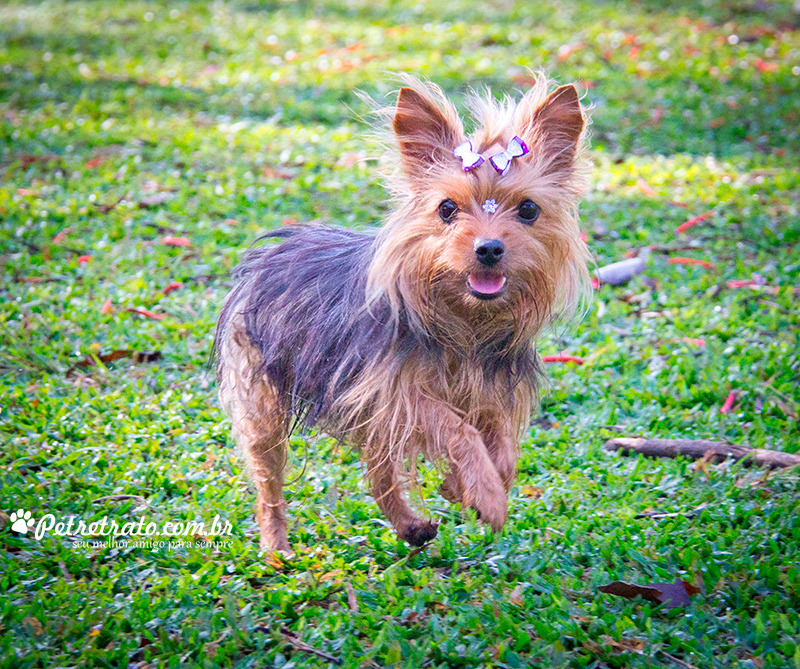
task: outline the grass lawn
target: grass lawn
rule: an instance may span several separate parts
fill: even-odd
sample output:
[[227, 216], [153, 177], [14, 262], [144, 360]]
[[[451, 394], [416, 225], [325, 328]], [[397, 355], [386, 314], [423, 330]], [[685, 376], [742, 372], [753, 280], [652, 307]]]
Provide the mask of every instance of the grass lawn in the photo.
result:
[[[0, 667], [302, 666], [551, 667], [800, 668], [800, 477], [797, 470], [769, 473], [740, 466], [625, 457], [604, 451], [604, 441], [616, 435], [716, 439], [792, 452], [800, 451], [800, 297], [800, 19], [788, 1], [656, 1], [469, 2], [131, 2], [50, 0], [42, 3], [3, 2], [0, 11], [0, 511]], [[388, 210], [356, 88], [382, 98], [397, 87], [386, 72], [406, 71], [438, 81], [458, 102], [470, 86], [491, 85], [499, 95], [525, 87], [526, 67], [541, 68], [561, 82], [578, 81], [592, 110], [593, 189], [582, 208], [582, 222], [599, 266], [636, 253], [646, 258], [646, 278], [599, 290], [585, 319], [542, 339], [541, 352], [580, 355], [585, 364], [549, 364], [550, 387], [524, 441], [519, 482], [511, 494], [509, 524], [497, 537], [438, 497], [436, 473], [423, 470], [420, 490], [428, 513], [442, 521], [439, 538], [420, 552], [399, 543], [366, 490], [358, 457], [321, 435], [295, 434], [288, 489], [295, 560], [284, 564], [258, 554], [253, 490], [237, 458], [208, 363], [216, 316], [230, 284], [228, 273], [254, 237], [280, 224], [317, 219], [342, 226], [374, 227]], [[10, 515], [19, 509], [66, 519], [156, 522], [224, 519], [234, 528], [225, 546], [81, 546], [74, 536], [17, 534]], [[685, 579], [701, 589], [684, 609], [603, 595], [597, 588], [615, 579], [644, 584]], [[156, 361], [130, 357], [89, 365], [95, 358], [119, 350], [161, 353]], [[677, 226], [708, 211], [710, 215], [683, 233]], [[738, 393], [731, 411], [721, 411], [731, 391]]]

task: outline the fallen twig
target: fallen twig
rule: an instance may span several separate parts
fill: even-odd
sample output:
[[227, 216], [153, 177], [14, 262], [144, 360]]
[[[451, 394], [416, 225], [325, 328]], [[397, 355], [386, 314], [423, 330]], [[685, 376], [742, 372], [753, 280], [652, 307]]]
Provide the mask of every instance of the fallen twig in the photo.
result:
[[93, 203], [94, 205], [101, 214], [108, 214], [119, 204], [126, 198], [126, 194], [124, 194], [115, 201], [107, 204], [97, 203]]
[[668, 653], [662, 649], [658, 652], [660, 652], [669, 660], [677, 664], [678, 664], [686, 669], [697, 669], [697, 667]]
[[659, 512], [657, 511], [640, 513], [635, 516], [635, 518], [647, 518], [656, 519], [680, 517], [691, 518], [696, 516], [707, 507], [704, 504], [692, 510], [676, 512]]
[[281, 627], [280, 631], [284, 638], [298, 651], [310, 653], [338, 666], [342, 664], [342, 660], [337, 657], [320, 650], [304, 642], [297, 638], [296, 634], [286, 627]]
[[130, 494], [118, 494], [114, 495], [109, 495], [96, 498], [91, 502], [95, 504], [106, 501], [121, 501], [134, 500], [139, 502], [145, 506], [150, 507], [150, 505], [144, 497], [140, 495]]
[[800, 465], [800, 455], [766, 449], [760, 449], [714, 441], [701, 440], [630, 438], [614, 438], [606, 442], [605, 448], [610, 451], [619, 451], [625, 455], [635, 453], [653, 457], [666, 457], [673, 458], [681, 456], [699, 460], [704, 459], [708, 461], [721, 462], [729, 458], [742, 461], [747, 465], [754, 465], [771, 469]]
[[169, 233], [177, 235], [183, 235], [186, 233], [182, 230], [174, 227], [167, 226], [149, 221], [142, 221], [143, 225], [154, 228], [158, 233], [162, 234]]
[[345, 588], [347, 595], [348, 603], [348, 607], [352, 613], [357, 614], [359, 613], [359, 608], [355, 592], [353, 587], [351, 583], [345, 581]]

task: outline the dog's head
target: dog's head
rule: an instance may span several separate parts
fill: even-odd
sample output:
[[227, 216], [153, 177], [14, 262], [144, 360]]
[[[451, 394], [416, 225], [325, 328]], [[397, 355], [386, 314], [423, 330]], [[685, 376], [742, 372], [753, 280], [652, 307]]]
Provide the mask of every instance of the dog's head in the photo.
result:
[[542, 75], [518, 104], [508, 99], [499, 104], [488, 95], [469, 99], [479, 128], [467, 138], [456, 111], [437, 87], [411, 80], [401, 89], [392, 119], [398, 167], [390, 184], [400, 204], [382, 232], [368, 282], [373, 293], [386, 295], [396, 310], [402, 306], [421, 327], [451, 336], [458, 329], [457, 338], [485, 341], [510, 330], [520, 337], [529, 337], [558, 317], [575, 309], [588, 284], [587, 248], [580, 238], [576, 206], [586, 186], [583, 152], [585, 119], [576, 88], [564, 85], [548, 95], [548, 81]]

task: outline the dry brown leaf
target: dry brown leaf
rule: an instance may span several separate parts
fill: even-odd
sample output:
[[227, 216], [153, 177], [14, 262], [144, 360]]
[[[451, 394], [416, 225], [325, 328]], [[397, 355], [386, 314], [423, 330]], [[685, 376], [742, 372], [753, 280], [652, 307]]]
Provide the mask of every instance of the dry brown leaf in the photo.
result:
[[41, 623], [35, 617], [29, 616], [25, 618], [23, 622], [27, 624], [31, 628], [35, 635], [42, 635], [43, 629]]
[[522, 495], [531, 499], [535, 500], [541, 498], [543, 494], [543, 490], [542, 488], [525, 485], [521, 490]]
[[621, 581], [615, 581], [607, 585], [597, 588], [602, 592], [630, 599], [640, 596], [647, 601], [657, 604], [664, 604], [667, 609], [689, 605], [691, 596], [700, 592], [698, 588], [686, 581], [677, 578], [674, 583], [657, 583], [645, 585], [633, 584]]
[[104, 364], [125, 358], [132, 358], [134, 362], [140, 363], [157, 361], [161, 356], [161, 351], [145, 352], [140, 352], [128, 349], [118, 349], [106, 354], [95, 356], [91, 355], [87, 356], [73, 365], [67, 373], [68, 374], [79, 367], [91, 367], [96, 365], [98, 361]]

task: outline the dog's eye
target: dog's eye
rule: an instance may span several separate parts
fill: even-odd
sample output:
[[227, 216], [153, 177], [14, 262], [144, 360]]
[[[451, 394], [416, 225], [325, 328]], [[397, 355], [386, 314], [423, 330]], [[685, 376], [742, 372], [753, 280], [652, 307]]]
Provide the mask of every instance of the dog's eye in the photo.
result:
[[541, 210], [537, 204], [530, 200], [525, 199], [518, 207], [518, 216], [524, 223], [529, 224], [533, 223], [539, 217]]
[[451, 223], [455, 218], [458, 211], [458, 206], [452, 199], [446, 199], [439, 204], [438, 213], [442, 220], [446, 223]]

